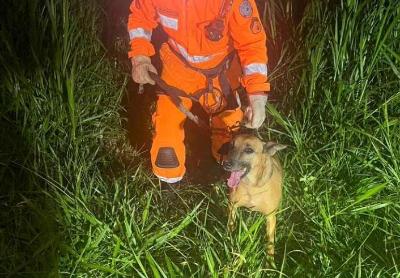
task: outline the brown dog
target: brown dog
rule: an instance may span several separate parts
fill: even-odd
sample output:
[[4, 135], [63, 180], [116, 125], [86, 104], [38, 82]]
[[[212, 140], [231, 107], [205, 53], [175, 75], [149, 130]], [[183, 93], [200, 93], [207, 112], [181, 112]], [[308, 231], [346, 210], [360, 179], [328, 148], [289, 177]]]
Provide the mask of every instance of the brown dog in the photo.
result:
[[276, 213], [281, 199], [283, 174], [281, 165], [274, 155], [277, 151], [286, 148], [286, 146], [271, 142], [265, 143], [256, 136], [248, 134], [240, 134], [235, 137], [232, 142], [226, 159], [223, 164], [225, 170], [232, 172], [228, 181], [228, 185], [230, 188], [230, 194], [229, 219], [228, 224], [231, 231], [235, 223], [236, 211], [238, 207], [246, 207], [253, 211], [257, 211], [263, 213], [266, 217], [267, 254], [273, 258], [274, 252], [274, 244], [276, 221]]

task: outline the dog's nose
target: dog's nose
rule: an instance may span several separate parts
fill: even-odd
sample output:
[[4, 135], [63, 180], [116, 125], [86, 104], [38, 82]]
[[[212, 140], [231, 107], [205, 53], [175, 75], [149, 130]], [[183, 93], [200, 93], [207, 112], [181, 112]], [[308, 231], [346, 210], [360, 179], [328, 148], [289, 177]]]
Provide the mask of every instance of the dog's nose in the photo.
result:
[[232, 166], [232, 161], [228, 160], [224, 161], [223, 160], [223, 165], [224, 169], [230, 169]]

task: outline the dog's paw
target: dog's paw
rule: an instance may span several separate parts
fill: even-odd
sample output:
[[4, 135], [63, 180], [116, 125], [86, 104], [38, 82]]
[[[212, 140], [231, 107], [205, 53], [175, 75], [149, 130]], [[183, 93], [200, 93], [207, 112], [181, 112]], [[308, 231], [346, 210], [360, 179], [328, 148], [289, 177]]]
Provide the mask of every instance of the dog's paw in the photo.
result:
[[229, 233], [233, 233], [235, 229], [235, 222], [233, 221], [228, 221], [227, 228]]
[[274, 257], [273, 253], [271, 256], [271, 254], [267, 254], [267, 266], [273, 269], [277, 269], [274, 258]]

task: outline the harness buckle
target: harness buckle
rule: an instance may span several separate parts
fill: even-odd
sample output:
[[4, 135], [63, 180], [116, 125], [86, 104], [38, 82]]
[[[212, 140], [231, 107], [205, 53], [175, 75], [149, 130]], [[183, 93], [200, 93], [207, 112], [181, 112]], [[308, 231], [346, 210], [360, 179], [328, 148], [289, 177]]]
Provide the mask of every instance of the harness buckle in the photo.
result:
[[208, 39], [215, 42], [221, 40], [223, 36], [223, 32], [225, 27], [224, 25], [224, 21], [222, 19], [218, 18], [209, 23], [206, 27], [205, 25], [205, 34]]
[[226, 102], [222, 94], [222, 91], [217, 88], [213, 87], [211, 91], [205, 92], [203, 94], [201, 98], [202, 98], [203, 105], [202, 105], [205, 111], [210, 115], [215, 114], [220, 112], [225, 108], [226, 104]]

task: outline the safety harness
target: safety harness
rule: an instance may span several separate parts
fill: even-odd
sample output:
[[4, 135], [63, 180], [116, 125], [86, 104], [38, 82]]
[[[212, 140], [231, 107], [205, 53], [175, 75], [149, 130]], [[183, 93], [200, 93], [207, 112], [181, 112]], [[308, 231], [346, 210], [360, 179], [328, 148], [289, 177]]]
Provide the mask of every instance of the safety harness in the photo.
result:
[[218, 65], [212, 68], [208, 69], [201, 69], [194, 67], [179, 53], [172, 47], [171, 48], [172, 52], [189, 68], [194, 71], [198, 72], [202, 74], [206, 77], [206, 87], [195, 92], [193, 96], [198, 102], [202, 96], [208, 93], [215, 92], [219, 90], [213, 86], [213, 80], [217, 77], [220, 84], [221, 90], [222, 95], [224, 96], [227, 103], [226, 109], [232, 110], [238, 107], [237, 101], [236, 101], [230, 86], [229, 81], [227, 77], [227, 72], [233, 59], [235, 55], [235, 52], [232, 52], [225, 57]]
[[168, 84], [163, 80], [162, 80], [160, 76], [155, 73], [151, 72], [149, 72], [150, 77], [154, 80], [157, 85], [162, 89], [162, 92], [157, 92], [160, 94], [164, 94], [170, 97], [170, 98], [177, 108], [200, 127], [204, 129], [208, 130], [208, 126], [202, 119], [195, 115], [184, 106], [181, 99], [183, 97], [189, 98], [189, 99], [197, 101], [197, 100], [193, 98], [182, 90]]
[[227, 71], [235, 54], [234, 52], [231, 53], [215, 67], [208, 69], [200, 69], [192, 66], [178, 53], [174, 50], [172, 50], [179, 59], [188, 67], [193, 70], [202, 74], [206, 77], [206, 87], [197, 91], [190, 95], [180, 89], [168, 84], [158, 75], [152, 72], [149, 72], [150, 76], [156, 83], [160, 87], [162, 91], [158, 92], [160, 94], [164, 94], [170, 97], [170, 98], [180, 111], [186, 115], [191, 120], [197, 124], [200, 128], [208, 129], [208, 125], [200, 118], [188, 110], [183, 104], [181, 98], [187, 98], [195, 102], [200, 103], [201, 97], [205, 96], [203, 101], [207, 101], [207, 94], [218, 91], [218, 89], [214, 87], [213, 82], [214, 78], [218, 78], [220, 84], [221, 90], [220, 92], [225, 101], [226, 106], [221, 110], [223, 100], [219, 98], [217, 106], [221, 109], [216, 109], [210, 114], [210, 109], [207, 109], [207, 103], [203, 107], [210, 116], [214, 116], [226, 110], [233, 110], [239, 107], [238, 99], [232, 90], [227, 77]]

